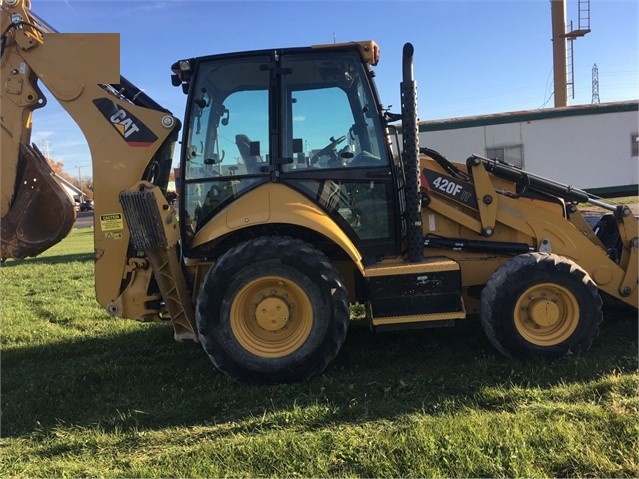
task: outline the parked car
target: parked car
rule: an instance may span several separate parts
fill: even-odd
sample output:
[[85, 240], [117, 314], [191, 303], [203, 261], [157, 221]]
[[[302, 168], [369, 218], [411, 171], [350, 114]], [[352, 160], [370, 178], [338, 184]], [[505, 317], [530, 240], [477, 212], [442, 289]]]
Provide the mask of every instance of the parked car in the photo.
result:
[[93, 211], [94, 209], [94, 204], [93, 199], [85, 199], [80, 205], [80, 211]]

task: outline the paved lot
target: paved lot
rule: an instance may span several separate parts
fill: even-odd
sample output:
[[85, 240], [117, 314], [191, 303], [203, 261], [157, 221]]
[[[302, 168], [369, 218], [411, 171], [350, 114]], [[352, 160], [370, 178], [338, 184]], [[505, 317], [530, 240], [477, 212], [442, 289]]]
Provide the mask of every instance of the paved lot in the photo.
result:
[[85, 228], [93, 226], [93, 211], [88, 211], [86, 212], [77, 212], [76, 221], [74, 225], [75, 228]]

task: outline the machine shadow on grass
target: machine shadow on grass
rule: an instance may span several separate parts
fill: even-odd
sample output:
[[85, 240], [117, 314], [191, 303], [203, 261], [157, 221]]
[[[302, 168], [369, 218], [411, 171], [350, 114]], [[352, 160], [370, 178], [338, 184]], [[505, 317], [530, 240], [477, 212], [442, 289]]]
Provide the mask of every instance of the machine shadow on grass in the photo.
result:
[[3, 436], [8, 437], [48, 434], [60, 428], [96, 428], [102, 431], [150, 430], [180, 426], [208, 426], [225, 422], [233, 425], [218, 434], [232, 434], [234, 429], [280, 427], [275, 420], [262, 419], [309, 408], [321, 413], [299, 414], [304, 428], [314, 429], [333, 424], [389, 419], [416, 412], [427, 414], [451, 413], [467, 408], [510, 410], [508, 399], [494, 400], [482, 393], [488, 388], [538, 388], [542, 390], [591, 381], [614, 372], [636, 371], [637, 365], [637, 320], [629, 314], [610, 313], [591, 351], [552, 362], [522, 362], [509, 360], [496, 353], [476, 326], [379, 334], [370, 333], [363, 321], [354, 321], [342, 351], [324, 374], [307, 382], [292, 385], [252, 386], [236, 384], [215, 370], [198, 344], [171, 342], [172, 328], [167, 325], [143, 325], [135, 332], [72, 342], [27, 347], [3, 352], [2, 381]]
[[71, 262], [93, 262], [96, 256], [92, 253], [77, 253], [75, 254], [71, 254], [52, 256], [41, 256], [33, 258], [28, 258], [17, 260], [12, 259], [1, 262], [1, 268], [10, 268], [20, 266], [26, 263], [29, 263], [35, 265], [42, 265], [40, 264], [50, 265], [63, 264]]

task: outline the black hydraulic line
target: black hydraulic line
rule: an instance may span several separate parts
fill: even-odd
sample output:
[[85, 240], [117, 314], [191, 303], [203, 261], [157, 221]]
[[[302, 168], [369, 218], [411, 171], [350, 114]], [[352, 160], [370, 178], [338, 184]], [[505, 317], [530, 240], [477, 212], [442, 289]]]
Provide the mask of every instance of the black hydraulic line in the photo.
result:
[[534, 190], [560, 197], [566, 200], [582, 203], [588, 202], [593, 199], [584, 191], [525, 171], [501, 161], [490, 159], [475, 155], [473, 155], [466, 160], [469, 167], [477, 161], [483, 162], [485, 169], [495, 175], [505, 179], [510, 180]]
[[494, 254], [522, 254], [534, 251], [534, 247], [524, 243], [495, 242], [491, 241], [470, 240], [459, 238], [426, 237], [424, 240], [424, 246], [447, 249], [460, 250], [471, 252]]
[[0, 58], [4, 55], [4, 51], [6, 46], [6, 40], [9, 32], [13, 25], [10, 25], [0, 36]]
[[445, 157], [437, 151], [426, 147], [420, 148], [420, 153], [431, 157], [443, 168], [452, 176], [458, 178], [468, 181], [470, 180], [469, 176], [464, 172], [460, 170], [451, 162]]
[[19, 21], [15, 21], [10, 24], [3, 32], [0, 36], [0, 57], [3, 56], [6, 45], [6, 40], [10, 31], [13, 29], [17, 29], [26, 26], [30, 27], [36, 30], [41, 33], [43, 33], [41, 29], [34, 25], [30, 23], [21, 20]]
[[139, 106], [162, 112], [170, 113], [171, 112], [160, 105], [142, 90], [124, 77], [120, 76], [120, 84], [110, 84], [117, 92], [132, 103]]

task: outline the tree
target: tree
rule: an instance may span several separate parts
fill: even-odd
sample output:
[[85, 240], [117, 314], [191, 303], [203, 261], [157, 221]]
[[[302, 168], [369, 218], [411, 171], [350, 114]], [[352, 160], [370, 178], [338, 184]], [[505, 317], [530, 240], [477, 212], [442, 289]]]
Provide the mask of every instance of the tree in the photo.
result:
[[73, 184], [77, 183], [76, 179], [71, 175], [64, 171], [64, 164], [51, 158], [46, 157], [47, 162], [53, 171], [56, 175], [63, 178], [69, 182]]

